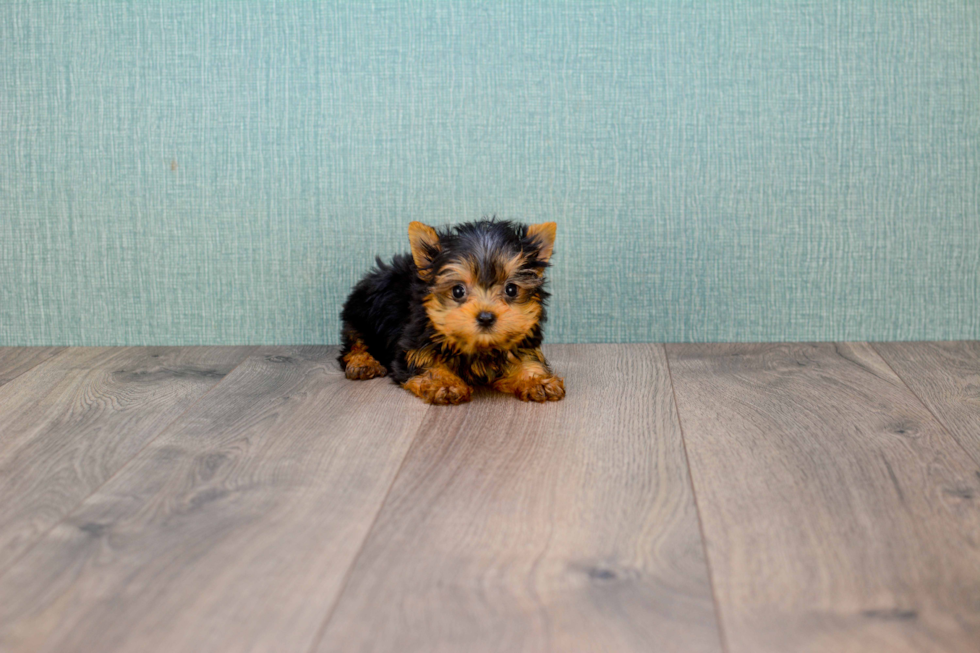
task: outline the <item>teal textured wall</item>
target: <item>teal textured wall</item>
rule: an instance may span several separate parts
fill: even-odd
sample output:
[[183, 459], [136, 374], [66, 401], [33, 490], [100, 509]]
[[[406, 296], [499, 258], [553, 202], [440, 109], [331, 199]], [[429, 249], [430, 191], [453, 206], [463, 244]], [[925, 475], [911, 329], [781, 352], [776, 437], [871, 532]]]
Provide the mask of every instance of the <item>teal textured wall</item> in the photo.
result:
[[980, 1], [959, 1], [531, 2], [393, 2], [334, 4], [306, 2], [0, 1], [0, 344], [336, 343], [340, 302], [374, 257], [406, 249], [406, 226], [413, 218], [438, 225], [496, 213], [500, 217], [559, 222], [550, 341], [646, 341], [980, 338]]

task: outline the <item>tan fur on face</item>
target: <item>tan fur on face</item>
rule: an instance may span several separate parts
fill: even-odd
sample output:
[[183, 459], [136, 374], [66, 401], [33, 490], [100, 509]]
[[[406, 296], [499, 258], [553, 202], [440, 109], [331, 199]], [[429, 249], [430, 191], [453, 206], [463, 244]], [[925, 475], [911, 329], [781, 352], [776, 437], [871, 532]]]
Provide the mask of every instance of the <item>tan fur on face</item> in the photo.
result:
[[498, 274], [496, 280], [497, 284], [504, 284], [513, 279], [517, 274], [526, 261], [524, 253], [515, 255], [502, 263], [499, 267]]
[[443, 292], [451, 290], [452, 286], [461, 283], [468, 287], [473, 287], [476, 283], [476, 276], [474, 271], [477, 266], [476, 262], [472, 260], [466, 261], [454, 261], [442, 267], [435, 278], [434, 284], [439, 292]]
[[[533, 288], [524, 287], [516, 276], [523, 262], [522, 256], [516, 256], [499, 266], [502, 272], [491, 287], [483, 287], [476, 284], [479, 274], [474, 260], [458, 261], [445, 266], [438, 272], [433, 292], [423, 300], [428, 316], [443, 343], [461, 354], [472, 354], [493, 349], [508, 350], [521, 342], [540, 321], [541, 307]], [[484, 311], [489, 311], [497, 317], [492, 329], [486, 330], [478, 325], [477, 316]], [[460, 302], [452, 298], [452, 287], [462, 283], [467, 289], [466, 299]], [[509, 302], [504, 290], [509, 281], [519, 286], [519, 296]]]

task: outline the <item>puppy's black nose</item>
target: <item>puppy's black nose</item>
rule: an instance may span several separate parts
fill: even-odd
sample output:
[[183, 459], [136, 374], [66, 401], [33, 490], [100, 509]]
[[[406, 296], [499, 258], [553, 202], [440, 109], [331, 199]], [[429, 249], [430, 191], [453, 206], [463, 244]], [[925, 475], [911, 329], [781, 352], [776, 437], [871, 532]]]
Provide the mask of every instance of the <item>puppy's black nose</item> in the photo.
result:
[[487, 311], [481, 311], [476, 318], [479, 325], [483, 327], [489, 327], [493, 325], [496, 320], [496, 316], [494, 313]]

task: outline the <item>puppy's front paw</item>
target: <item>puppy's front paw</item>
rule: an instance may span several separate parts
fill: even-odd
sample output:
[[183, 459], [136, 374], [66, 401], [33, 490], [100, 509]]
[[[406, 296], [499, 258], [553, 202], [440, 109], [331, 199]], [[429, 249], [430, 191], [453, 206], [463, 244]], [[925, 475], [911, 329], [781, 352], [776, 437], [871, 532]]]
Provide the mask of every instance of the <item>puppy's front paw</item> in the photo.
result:
[[456, 404], [467, 402], [471, 399], [472, 389], [456, 375], [442, 370], [429, 370], [410, 379], [403, 386], [414, 394], [422, 399], [427, 403], [439, 405]]
[[387, 369], [371, 356], [365, 353], [359, 353], [350, 356], [346, 361], [345, 374], [347, 379], [356, 380], [364, 380], [387, 375]]
[[565, 395], [564, 383], [562, 378], [553, 375], [545, 377], [532, 377], [526, 380], [515, 387], [514, 392], [517, 397], [524, 401], [533, 401], [537, 402], [556, 401], [563, 399]]
[[452, 384], [433, 388], [427, 395], [423, 397], [428, 403], [443, 405], [452, 404], [454, 405], [470, 401], [472, 391], [470, 387], [463, 383], [454, 383]]

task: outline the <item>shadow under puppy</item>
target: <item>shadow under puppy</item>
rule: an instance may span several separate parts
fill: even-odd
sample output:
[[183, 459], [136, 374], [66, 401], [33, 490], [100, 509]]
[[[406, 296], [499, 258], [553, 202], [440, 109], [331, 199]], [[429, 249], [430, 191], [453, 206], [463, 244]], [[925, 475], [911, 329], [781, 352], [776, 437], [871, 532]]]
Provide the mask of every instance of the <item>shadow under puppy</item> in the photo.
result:
[[483, 220], [439, 230], [415, 221], [408, 226], [411, 255], [396, 255], [389, 266], [377, 258], [377, 268], [368, 273], [353, 289], [342, 310], [342, 349], [339, 361], [348, 379], [368, 379], [390, 373], [394, 381], [430, 404], [456, 404], [470, 400], [473, 385], [486, 385], [528, 401], [561, 400], [565, 394], [563, 380], [552, 372], [540, 349], [546, 312], [545, 270], [552, 253], [557, 228], [554, 221], [530, 226], [506, 221]]

